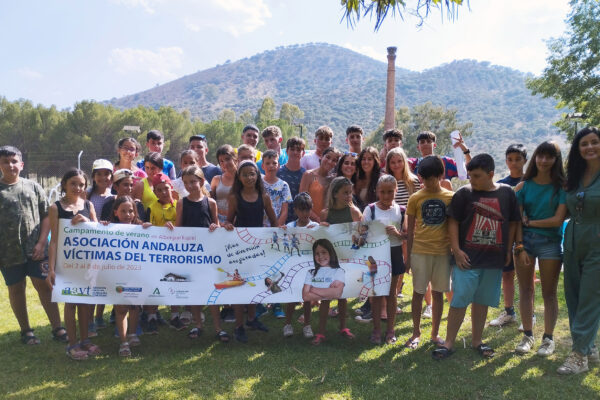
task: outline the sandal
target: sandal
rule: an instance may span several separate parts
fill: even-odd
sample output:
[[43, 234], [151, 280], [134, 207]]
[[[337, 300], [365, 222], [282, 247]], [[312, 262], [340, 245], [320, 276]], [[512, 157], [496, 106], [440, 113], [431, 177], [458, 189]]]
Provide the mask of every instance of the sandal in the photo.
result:
[[100, 347], [92, 343], [89, 338], [80, 342], [80, 348], [85, 351], [86, 351], [88, 356], [96, 356], [101, 354], [101, 350]]
[[474, 350], [478, 351], [480, 355], [484, 358], [488, 359], [494, 357], [495, 353], [494, 349], [488, 345], [483, 343], [481, 343], [481, 344], [474, 348]]
[[449, 357], [453, 354], [454, 354], [454, 350], [443, 346], [441, 346], [432, 351], [432, 357], [433, 359], [438, 361], [443, 360]]
[[439, 337], [436, 339], [431, 338], [430, 343], [436, 345], [438, 347], [444, 346], [445, 344], [445, 340]]
[[26, 329], [28, 330], [21, 331], [21, 340], [23, 344], [30, 345], [37, 345], [41, 343], [39, 339], [33, 334], [34, 330], [32, 329]]
[[228, 343], [230, 340], [230, 338], [227, 332], [223, 330], [221, 330], [216, 335], [218, 340], [223, 343]]
[[386, 344], [395, 344], [397, 343], [397, 339], [394, 333], [395, 332], [387, 332], [385, 340]]
[[137, 334], [128, 334], [127, 337], [129, 346], [133, 347], [141, 345], [141, 342]]
[[381, 334], [381, 332], [377, 331], [373, 331], [369, 339], [372, 344], [379, 345], [382, 343]]
[[202, 332], [202, 329], [201, 329], [197, 327], [193, 327], [189, 332], [187, 336], [191, 339], [195, 339], [199, 337], [199, 336]]
[[420, 342], [420, 338], [410, 338], [405, 342], [404, 347], [409, 349], [414, 350], [418, 347]]
[[[52, 330], [52, 335], [54, 340], [64, 343], [68, 342], [68, 335], [65, 328], [61, 326], [58, 327]], [[60, 331], [64, 332], [60, 335], [59, 333]]]
[[127, 357], [131, 356], [132, 353], [131, 352], [130, 347], [128, 342], [124, 342], [120, 344], [119, 350], [118, 352], [119, 356], [123, 357]]
[[355, 337], [355, 335], [351, 332], [349, 328], [345, 328], [341, 330], [340, 329], [339, 334], [349, 339], [354, 339]]
[[80, 348], [80, 344], [76, 343], [75, 345], [69, 346], [66, 347], [66, 354], [69, 358], [73, 360], [78, 361], [86, 360], [88, 357], [88, 352]]
[[311, 343], [314, 345], [320, 345], [321, 343], [325, 341], [325, 335], [320, 334], [316, 334], [314, 338]]

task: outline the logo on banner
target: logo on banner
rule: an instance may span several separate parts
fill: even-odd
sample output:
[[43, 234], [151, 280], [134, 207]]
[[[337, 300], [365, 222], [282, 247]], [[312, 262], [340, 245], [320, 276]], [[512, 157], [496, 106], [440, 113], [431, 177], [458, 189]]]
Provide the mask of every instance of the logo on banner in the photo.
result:
[[140, 287], [129, 287], [117, 286], [115, 289], [117, 293], [140, 293], [142, 292], [142, 288]]
[[168, 290], [170, 295], [174, 296], [176, 298], [181, 299], [185, 299], [189, 298], [189, 291], [187, 290], [175, 289], [171, 287]]
[[157, 298], [161, 298], [166, 296], [162, 295], [158, 287], [156, 287], [153, 291], [148, 297]]
[[67, 287], [62, 289], [61, 292], [62, 295], [71, 296], [76, 296], [89, 297], [91, 296], [90, 291], [91, 288], [88, 286], [86, 287]]
[[167, 273], [161, 280], [161, 281], [174, 282], [189, 282], [189, 280], [187, 277], [180, 275], [172, 273]]

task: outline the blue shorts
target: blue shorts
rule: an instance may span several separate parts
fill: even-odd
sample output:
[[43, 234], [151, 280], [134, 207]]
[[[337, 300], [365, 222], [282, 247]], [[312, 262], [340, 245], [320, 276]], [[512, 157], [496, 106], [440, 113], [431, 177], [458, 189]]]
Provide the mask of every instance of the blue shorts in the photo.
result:
[[451, 303], [451, 307], [458, 308], [465, 308], [472, 303], [494, 307], [498, 307], [501, 291], [502, 269], [478, 269], [462, 270], [455, 266], [452, 271], [452, 281], [453, 297]]
[[526, 252], [531, 256], [542, 260], [546, 259], [553, 260], [562, 260], [561, 240], [558, 238], [554, 239], [550, 237], [531, 231], [525, 231], [523, 234], [523, 244]]
[[7, 267], [0, 267], [0, 270], [7, 286], [11, 286], [25, 280], [26, 276], [30, 276], [31, 278], [46, 279], [48, 272], [48, 260], [36, 260], [28, 259], [26, 263]]

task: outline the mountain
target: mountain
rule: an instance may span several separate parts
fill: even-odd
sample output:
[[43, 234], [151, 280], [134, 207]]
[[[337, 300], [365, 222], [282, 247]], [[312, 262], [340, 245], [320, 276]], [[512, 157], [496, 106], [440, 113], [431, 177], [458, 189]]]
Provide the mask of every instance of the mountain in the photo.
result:
[[[339, 143], [343, 141], [345, 128], [351, 124], [360, 124], [368, 132], [375, 130], [383, 119], [385, 103], [385, 92], [387, 64], [338, 46], [318, 43], [277, 48], [243, 59], [198, 72], [142, 92], [108, 101], [117, 107], [126, 108], [142, 105], [154, 107], [169, 105], [179, 110], [188, 109], [193, 116], [206, 120], [214, 119], [225, 108], [233, 109], [238, 115], [245, 111], [256, 112], [265, 96], [273, 97], [278, 108], [283, 102], [296, 103], [305, 113], [304, 123], [311, 132], [320, 125], [327, 124], [333, 128]], [[558, 130], [551, 124], [561, 116], [553, 100], [533, 96], [525, 86], [525, 80], [529, 75], [513, 69], [472, 60], [459, 60], [420, 72], [415, 72], [396, 67], [396, 107], [420, 104], [430, 101], [435, 104], [457, 109], [460, 122], [472, 122], [474, 132], [467, 142], [476, 151], [490, 151], [503, 160], [503, 150], [509, 142], [523, 142], [533, 151], [534, 146], [546, 138], [558, 137]], [[398, 64], [407, 55], [397, 54]]]

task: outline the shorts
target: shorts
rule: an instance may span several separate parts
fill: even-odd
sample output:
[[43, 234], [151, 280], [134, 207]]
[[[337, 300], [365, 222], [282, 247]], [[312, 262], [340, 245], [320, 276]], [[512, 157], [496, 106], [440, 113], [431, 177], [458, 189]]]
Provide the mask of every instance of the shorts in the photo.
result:
[[449, 257], [447, 254], [439, 255], [413, 253], [411, 256], [411, 265], [413, 277], [413, 289], [416, 293], [425, 294], [429, 282], [431, 282], [432, 290], [438, 292], [446, 292], [450, 291], [450, 274]]
[[554, 239], [538, 233], [530, 231], [525, 231], [523, 234], [523, 244], [526, 252], [531, 256], [542, 260], [546, 259], [553, 260], [562, 260], [562, 255], [561, 240], [558, 238]]
[[0, 267], [0, 270], [7, 286], [10, 286], [22, 282], [27, 276], [44, 280], [46, 279], [48, 272], [48, 260], [37, 260], [28, 259], [26, 263], [7, 267]]
[[466, 308], [469, 304], [474, 303], [487, 306], [498, 307], [500, 299], [502, 275], [502, 269], [485, 269], [477, 268], [466, 270], [455, 267], [452, 272], [452, 281], [453, 297], [451, 303], [451, 307], [458, 308]]
[[391, 249], [391, 261], [392, 267], [391, 272], [392, 276], [397, 276], [405, 273], [406, 269], [403, 256], [402, 246], [392, 246]]

